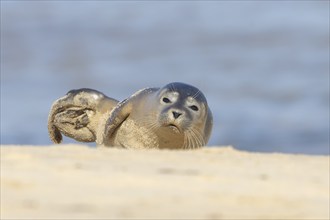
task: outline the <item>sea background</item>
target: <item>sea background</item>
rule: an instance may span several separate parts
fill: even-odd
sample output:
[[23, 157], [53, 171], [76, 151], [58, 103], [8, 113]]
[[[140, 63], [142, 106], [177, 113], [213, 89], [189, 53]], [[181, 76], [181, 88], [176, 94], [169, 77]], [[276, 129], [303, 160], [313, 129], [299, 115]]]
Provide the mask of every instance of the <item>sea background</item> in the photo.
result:
[[[143, 87], [161, 87], [170, 82], [184, 82], [200, 88], [207, 98], [214, 117], [214, 127], [209, 146], [220, 145], [232, 145], [236, 148], [249, 151], [315, 154], [329, 154], [329, 1], [155, 1], [1, 1], [1, 144], [36, 145], [51, 145], [47, 131], [47, 116], [53, 101], [62, 96], [69, 90], [84, 87], [96, 89], [121, 101]], [[72, 139], [65, 138], [64, 143], [75, 143]]]

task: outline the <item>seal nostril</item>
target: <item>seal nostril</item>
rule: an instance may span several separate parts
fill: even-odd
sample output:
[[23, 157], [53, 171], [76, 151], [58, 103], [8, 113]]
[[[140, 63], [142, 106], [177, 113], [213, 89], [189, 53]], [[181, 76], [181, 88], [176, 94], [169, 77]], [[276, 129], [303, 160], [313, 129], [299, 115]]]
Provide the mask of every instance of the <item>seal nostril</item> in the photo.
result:
[[183, 113], [179, 113], [175, 111], [172, 111], [173, 115], [175, 119], [179, 118], [182, 114]]

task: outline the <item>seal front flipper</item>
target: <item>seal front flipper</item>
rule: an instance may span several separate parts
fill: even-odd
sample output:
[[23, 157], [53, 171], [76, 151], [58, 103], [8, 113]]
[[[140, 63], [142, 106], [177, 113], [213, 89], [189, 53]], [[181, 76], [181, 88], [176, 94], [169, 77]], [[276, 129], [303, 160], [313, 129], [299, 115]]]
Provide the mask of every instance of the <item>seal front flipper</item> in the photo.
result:
[[138, 91], [128, 98], [118, 103], [114, 109], [107, 115], [103, 115], [103, 121], [101, 118], [100, 123], [100, 125], [98, 126], [96, 142], [98, 146], [105, 146], [109, 147], [114, 145], [111, 140], [115, 134], [116, 129], [119, 129], [121, 124], [129, 117], [131, 113], [134, 109], [132, 108], [136, 107], [136, 102], [139, 102], [139, 100], [144, 94], [149, 92], [153, 90], [150, 88], [146, 88]]
[[94, 142], [96, 139], [96, 128], [99, 122], [100, 117], [113, 109], [117, 105], [118, 101], [108, 97], [98, 91], [89, 89], [70, 90], [65, 96], [55, 101], [51, 108], [48, 119], [48, 130], [50, 138], [54, 143], [60, 143], [62, 140], [62, 134], [82, 142]]
[[103, 120], [100, 120], [100, 125], [98, 128], [96, 141], [97, 145], [102, 146], [113, 146], [110, 142], [110, 138], [114, 132], [118, 127], [129, 115], [131, 111], [132, 107], [132, 102], [128, 100], [130, 99], [126, 99], [121, 102], [120, 101], [117, 105], [108, 116], [103, 117]]

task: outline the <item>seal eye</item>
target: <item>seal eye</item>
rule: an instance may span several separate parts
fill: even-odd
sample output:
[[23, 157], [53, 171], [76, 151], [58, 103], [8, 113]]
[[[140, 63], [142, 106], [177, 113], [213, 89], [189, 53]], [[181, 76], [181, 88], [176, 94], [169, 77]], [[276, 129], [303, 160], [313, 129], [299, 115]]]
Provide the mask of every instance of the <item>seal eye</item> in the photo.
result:
[[171, 101], [167, 98], [165, 97], [161, 100], [165, 103], [171, 103]]
[[194, 111], [198, 111], [199, 109], [196, 105], [192, 105], [191, 107], [190, 105], [190, 109], [192, 109]]

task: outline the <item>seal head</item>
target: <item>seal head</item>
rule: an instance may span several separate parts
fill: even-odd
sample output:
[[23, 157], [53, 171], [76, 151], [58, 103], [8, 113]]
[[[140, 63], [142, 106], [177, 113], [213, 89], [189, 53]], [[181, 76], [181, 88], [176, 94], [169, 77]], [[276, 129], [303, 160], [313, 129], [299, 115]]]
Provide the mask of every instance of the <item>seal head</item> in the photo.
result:
[[207, 143], [211, 133], [212, 127], [212, 114], [208, 106], [206, 98], [200, 90], [190, 85], [177, 82], [173, 82], [158, 90], [157, 97], [159, 102], [158, 115], [158, 125], [161, 127], [170, 128], [172, 132], [177, 133], [183, 136], [183, 148], [195, 148], [203, 146]]

